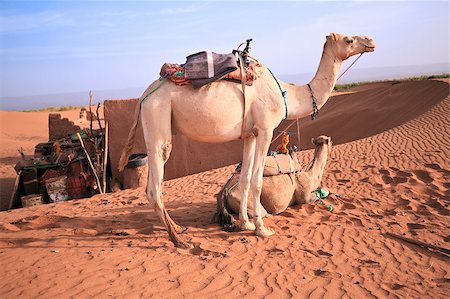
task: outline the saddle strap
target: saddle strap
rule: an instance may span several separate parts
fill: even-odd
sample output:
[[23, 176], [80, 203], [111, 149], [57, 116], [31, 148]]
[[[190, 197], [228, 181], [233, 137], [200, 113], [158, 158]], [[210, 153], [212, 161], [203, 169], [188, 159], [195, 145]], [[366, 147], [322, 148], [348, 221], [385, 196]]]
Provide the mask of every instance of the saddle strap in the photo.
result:
[[238, 56], [239, 63], [240, 67], [241, 79], [241, 83], [243, 95], [243, 109], [243, 117], [242, 126], [241, 139], [246, 139], [250, 135], [246, 133], [247, 113], [247, 105], [245, 89], [246, 85], [246, 76], [245, 69], [244, 60], [241, 53], [239, 53]]

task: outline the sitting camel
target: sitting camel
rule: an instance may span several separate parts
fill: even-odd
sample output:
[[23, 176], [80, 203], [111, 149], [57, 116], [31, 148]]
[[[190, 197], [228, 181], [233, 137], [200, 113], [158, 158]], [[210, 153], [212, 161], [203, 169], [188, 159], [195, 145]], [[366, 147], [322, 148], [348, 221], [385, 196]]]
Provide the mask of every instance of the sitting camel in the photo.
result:
[[[268, 214], [278, 214], [282, 212], [289, 206], [298, 204], [311, 202], [311, 195], [321, 184], [322, 177], [331, 148], [332, 144], [331, 138], [326, 136], [321, 136], [312, 139], [315, 149], [314, 156], [306, 171], [301, 171], [293, 173], [264, 177], [261, 195], [261, 208], [263, 217]], [[235, 176], [226, 183], [217, 196], [217, 206], [218, 210], [214, 217], [215, 221], [226, 227], [233, 226], [233, 218], [229, 213], [228, 208], [238, 214], [240, 203], [240, 192], [238, 183], [239, 177]], [[253, 210], [253, 206], [249, 204], [249, 214]], [[295, 161], [297, 158], [294, 153], [292, 157]]]
[[[200, 88], [194, 88], [190, 85], [178, 86], [171, 81], [156, 80], [148, 88], [141, 97], [134, 116], [134, 120], [119, 162], [119, 170], [123, 170], [126, 165], [134, 144], [137, 128], [141, 122], [148, 156], [148, 170], [147, 197], [167, 230], [171, 241], [177, 246], [186, 248], [190, 245], [178, 234], [186, 230], [174, 222], [167, 211], [163, 200], [162, 183], [164, 175], [164, 166], [169, 158], [172, 148], [172, 134], [178, 132], [196, 141], [212, 143], [223, 143], [242, 138], [243, 144], [242, 170], [240, 180], [242, 202], [240, 208], [240, 229], [254, 231], [257, 236], [267, 237], [276, 233], [265, 226], [260, 213], [260, 196], [262, 188], [263, 173], [266, 157], [273, 135], [273, 130], [285, 119], [291, 120], [311, 115], [315, 117], [320, 109], [327, 101], [335, 85], [343, 61], [354, 55], [374, 51], [375, 43], [371, 38], [364, 36], [349, 36], [332, 32], [326, 39], [318, 69], [314, 77], [309, 84], [298, 86], [281, 82], [267, 68], [260, 64], [255, 69], [258, 79], [250, 86], [245, 87], [228, 81], [222, 80]], [[255, 208], [253, 222], [248, 219], [247, 205], [251, 189], [250, 200]]]

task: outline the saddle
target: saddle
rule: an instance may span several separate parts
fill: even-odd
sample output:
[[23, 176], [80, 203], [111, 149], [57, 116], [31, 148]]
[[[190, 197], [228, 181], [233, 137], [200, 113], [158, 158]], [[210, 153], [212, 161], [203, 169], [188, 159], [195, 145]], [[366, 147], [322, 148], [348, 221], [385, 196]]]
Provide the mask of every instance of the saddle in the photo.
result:
[[293, 173], [301, 171], [301, 166], [297, 159], [293, 159], [290, 154], [274, 154], [266, 157], [263, 173], [264, 178], [268, 176], [273, 176], [281, 174], [286, 174]]
[[[162, 66], [160, 73], [161, 77], [166, 78], [178, 85], [186, 85], [191, 84], [194, 88], [198, 88], [221, 79], [230, 80], [241, 84], [244, 100], [244, 104], [241, 139], [244, 139], [254, 134], [249, 126], [247, 119], [247, 109], [249, 106], [246, 100], [245, 86], [251, 86], [256, 78], [256, 74], [254, 68], [255, 62], [248, 61], [249, 55], [250, 43], [253, 39], [248, 39], [246, 42], [239, 45], [238, 49], [229, 54], [219, 54], [207, 51], [200, 52], [187, 56], [187, 62], [182, 65], [166, 63]], [[246, 43], [244, 50], [240, 51], [240, 47]]]

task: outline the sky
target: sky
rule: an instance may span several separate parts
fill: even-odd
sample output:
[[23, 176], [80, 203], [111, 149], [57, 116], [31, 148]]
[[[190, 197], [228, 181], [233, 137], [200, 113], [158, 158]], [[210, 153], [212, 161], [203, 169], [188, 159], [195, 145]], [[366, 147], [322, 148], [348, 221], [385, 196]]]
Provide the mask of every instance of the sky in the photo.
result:
[[325, 38], [330, 32], [371, 36], [377, 43], [376, 51], [362, 57], [354, 68], [389, 67], [443, 63], [449, 64], [449, 1], [222, 1], [163, 1], [4, 1], [0, 1], [0, 97], [36, 95], [94, 90], [145, 87], [158, 77], [161, 65], [165, 62], [184, 64], [187, 55], [200, 51], [209, 50], [219, 53], [228, 53], [248, 38], [253, 38], [251, 54], [270, 68], [277, 75], [316, 72]]

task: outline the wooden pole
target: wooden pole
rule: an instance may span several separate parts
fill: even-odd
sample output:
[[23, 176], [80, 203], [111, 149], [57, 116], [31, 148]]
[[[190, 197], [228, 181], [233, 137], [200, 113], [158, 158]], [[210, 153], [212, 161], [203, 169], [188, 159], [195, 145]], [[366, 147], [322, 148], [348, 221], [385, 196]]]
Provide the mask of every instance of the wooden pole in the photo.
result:
[[107, 166], [108, 150], [108, 146], [109, 140], [108, 142], [109, 134], [108, 129], [109, 131], [108, 121], [107, 123], [105, 119], [105, 131], [104, 148], [103, 173], [102, 181], [103, 185], [103, 189], [106, 194], [106, 178]]
[[95, 177], [97, 182], [97, 184], [99, 188], [100, 194], [101, 194], [105, 193], [103, 192], [101, 184], [96, 171], [93, 165], [89, 155], [84, 145], [81, 135], [77, 131], [77, 136], [80, 142], [85, 153], [92, 171], [93, 171]]
[[10, 201], [8, 205], [8, 209], [12, 209], [14, 202], [15, 197], [16, 199], [18, 187], [19, 184], [22, 171], [19, 171], [17, 175], [15, 180], [14, 187], [12, 194], [10, 198]]
[[92, 91], [89, 91], [90, 102], [89, 103], [89, 112], [90, 126], [90, 130], [91, 136], [93, 139], [93, 129], [92, 122], [93, 124], [92, 115], [92, 100], [93, 96]]

